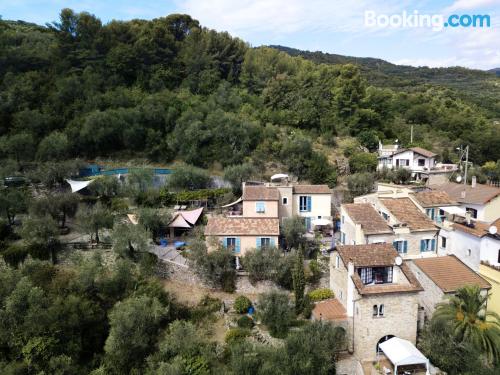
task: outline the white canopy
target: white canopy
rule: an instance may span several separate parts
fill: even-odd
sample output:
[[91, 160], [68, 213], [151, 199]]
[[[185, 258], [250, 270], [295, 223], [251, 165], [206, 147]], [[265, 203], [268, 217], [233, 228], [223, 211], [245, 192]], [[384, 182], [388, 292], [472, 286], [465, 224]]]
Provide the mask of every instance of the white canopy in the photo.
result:
[[83, 189], [93, 182], [93, 180], [82, 181], [78, 181], [74, 180], [66, 179], [66, 181], [71, 187], [72, 193], [77, 192]]
[[379, 347], [393, 364], [395, 367], [394, 373], [397, 374], [397, 367], [400, 366], [420, 364], [425, 364], [428, 374], [429, 372], [429, 361], [411, 342], [397, 337], [394, 337], [380, 344]]
[[223, 208], [225, 208], [230, 207], [239, 203], [242, 202], [242, 197], [239, 198], [239, 199], [231, 203], [221, 206]]
[[271, 176], [271, 180], [281, 179], [288, 178], [290, 177], [286, 174], [278, 173], [280, 174], [275, 174]]
[[323, 219], [316, 219], [312, 220], [311, 224], [314, 226], [323, 226], [332, 225], [332, 221], [328, 220], [329, 219], [325, 219], [321, 218]]
[[445, 207], [440, 207], [438, 208], [450, 214], [464, 216], [464, 218], [466, 213], [465, 209], [462, 208], [457, 206], [443, 206]]

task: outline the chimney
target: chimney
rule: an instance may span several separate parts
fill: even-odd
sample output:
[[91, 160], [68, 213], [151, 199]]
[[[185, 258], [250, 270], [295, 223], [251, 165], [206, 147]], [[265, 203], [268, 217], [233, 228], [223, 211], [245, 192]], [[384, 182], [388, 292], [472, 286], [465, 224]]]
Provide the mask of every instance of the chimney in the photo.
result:
[[466, 191], [464, 189], [461, 193], [461, 199], [465, 199], [466, 195]]
[[472, 176], [471, 187], [473, 188], [477, 187], [476, 186], [477, 179], [476, 176]]

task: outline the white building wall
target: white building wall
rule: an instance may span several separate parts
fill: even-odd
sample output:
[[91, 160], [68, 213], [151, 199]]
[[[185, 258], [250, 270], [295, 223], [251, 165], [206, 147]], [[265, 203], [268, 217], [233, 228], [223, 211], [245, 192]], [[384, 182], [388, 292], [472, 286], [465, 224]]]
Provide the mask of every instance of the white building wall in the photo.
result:
[[481, 247], [481, 238], [456, 230], [452, 231], [448, 232], [449, 244], [447, 247], [447, 251], [443, 252], [443, 255], [453, 254], [459, 258], [459, 259], [476, 272], [480, 271], [479, 270]]
[[[323, 218], [331, 218], [331, 194], [293, 194], [293, 209], [294, 215], [305, 217], [317, 218], [320, 216]], [[300, 212], [299, 207], [299, 196], [311, 196], [311, 212]]]
[[500, 240], [492, 238], [488, 236], [482, 238], [481, 245], [480, 260], [487, 262], [491, 265], [495, 266], [500, 267], [500, 262], [498, 262], [500, 255]]

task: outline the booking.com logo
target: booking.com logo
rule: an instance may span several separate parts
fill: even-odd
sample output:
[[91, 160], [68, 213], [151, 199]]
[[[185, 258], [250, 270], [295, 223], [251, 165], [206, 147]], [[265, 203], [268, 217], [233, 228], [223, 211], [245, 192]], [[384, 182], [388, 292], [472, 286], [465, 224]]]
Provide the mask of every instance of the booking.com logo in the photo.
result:
[[364, 24], [368, 27], [395, 28], [403, 28], [428, 27], [435, 31], [439, 31], [445, 28], [449, 27], [453, 28], [462, 27], [466, 28], [471, 27], [490, 27], [490, 15], [485, 15], [453, 14], [447, 17], [440, 14], [420, 14], [416, 9], [411, 13], [404, 11], [400, 14], [394, 14], [390, 15], [384, 14], [378, 14], [374, 11], [365, 11]]

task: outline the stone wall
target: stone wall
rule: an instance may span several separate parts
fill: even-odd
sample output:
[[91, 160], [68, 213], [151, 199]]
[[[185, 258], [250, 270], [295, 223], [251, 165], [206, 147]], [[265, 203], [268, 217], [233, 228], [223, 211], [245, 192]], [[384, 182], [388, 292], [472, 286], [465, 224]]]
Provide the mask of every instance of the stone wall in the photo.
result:
[[[193, 272], [191, 268], [174, 263], [173, 262], [161, 261], [157, 267], [156, 274], [160, 277], [174, 280], [192, 285], [196, 285], [201, 287], [210, 288]], [[249, 279], [248, 274], [242, 272], [237, 274], [236, 287], [236, 293], [247, 294], [258, 294], [275, 289], [284, 290], [271, 281], [262, 281], [252, 284]]]
[[[329, 287], [334, 293], [336, 298], [341, 302], [343, 306], [347, 309], [348, 279], [347, 265], [344, 264], [337, 251], [333, 251], [330, 256], [330, 276], [329, 274], [330, 283]], [[339, 258], [339, 268], [336, 268], [336, 261], [337, 255]]]
[[[371, 361], [376, 359], [376, 347], [379, 340], [386, 335], [392, 335], [409, 341], [415, 344], [417, 335], [418, 297], [418, 293], [389, 293], [380, 295], [364, 296], [355, 303], [353, 328], [354, 336], [354, 355], [361, 361]], [[373, 317], [373, 305], [384, 304], [384, 317]]]
[[407, 262], [407, 263], [417, 279], [425, 290], [419, 293], [419, 303], [424, 309], [425, 314], [424, 319], [430, 319], [435, 310], [435, 305], [443, 300], [444, 293], [431, 279], [412, 262]]

